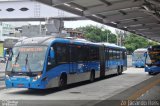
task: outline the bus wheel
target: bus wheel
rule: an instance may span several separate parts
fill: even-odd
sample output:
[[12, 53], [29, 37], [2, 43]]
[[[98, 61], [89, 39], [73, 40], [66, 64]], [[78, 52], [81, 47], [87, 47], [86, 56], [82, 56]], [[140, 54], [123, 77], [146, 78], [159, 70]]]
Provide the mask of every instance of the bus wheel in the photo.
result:
[[148, 72], [149, 75], [153, 75], [153, 73], [152, 72]]
[[117, 75], [120, 75], [121, 71], [120, 73], [120, 67], [118, 65], [117, 71]]
[[93, 82], [95, 79], [95, 71], [93, 69], [90, 74], [90, 82]]
[[59, 88], [61, 89], [65, 89], [65, 88], [67, 84], [67, 75], [66, 74], [62, 74], [59, 80]]
[[121, 66], [120, 76], [122, 74], [123, 70], [123, 66]]

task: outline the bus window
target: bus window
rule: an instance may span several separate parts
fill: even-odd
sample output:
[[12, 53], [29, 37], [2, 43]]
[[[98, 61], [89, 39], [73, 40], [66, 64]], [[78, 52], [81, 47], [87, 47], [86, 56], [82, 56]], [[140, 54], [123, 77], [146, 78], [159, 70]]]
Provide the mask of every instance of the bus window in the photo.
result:
[[109, 49], [109, 60], [112, 60], [113, 58], [113, 54], [112, 49]]
[[113, 58], [112, 56], [113, 60], [115, 60], [117, 59], [117, 54], [116, 50], [113, 50]]
[[123, 53], [124, 52], [120, 51], [120, 59], [123, 59]]
[[70, 62], [77, 62], [77, 46], [75, 45], [69, 45], [70, 50], [69, 48], [69, 55], [70, 53], [69, 58]]
[[117, 50], [117, 59], [120, 59], [120, 51]]
[[105, 50], [105, 60], [108, 60], [109, 58], [109, 49], [107, 47]]
[[78, 46], [77, 44], [76, 48], [77, 46], [77, 61], [83, 61], [83, 57], [84, 53], [82, 52], [84, 52], [82, 46]]
[[82, 49], [83, 53], [83, 61], [88, 61], [89, 59], [89, 47], [85, 46], [83, 46], [83, 51]]
[[67, 59], [67, 46], [64, 44], [56, 44], [56, 48], [55, 46], [56, 50], [56, 60], [57, 64], [65, 63], [68, 62]]
[[78, 46], [77, 49], [77, 61], [88, 61], [88, 59], [89, 51], [87, 46]]
[[90, 60], [93, 61], [100, 59], [99, 58], [99, 48], [97, 47], [91, 47], [90, 49], [90, 53], [89, 57], [90, 55]]
[[123, 54], [123, 59], [126, 59], [127, 54], [126, 53], [124, 50], [123, 52], [122, 56]]

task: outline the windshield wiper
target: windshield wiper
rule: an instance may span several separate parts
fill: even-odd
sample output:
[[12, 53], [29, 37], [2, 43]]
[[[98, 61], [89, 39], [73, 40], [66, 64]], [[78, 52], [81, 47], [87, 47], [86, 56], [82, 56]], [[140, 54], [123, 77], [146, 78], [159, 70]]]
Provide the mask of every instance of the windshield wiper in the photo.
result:
[[19, 58], [20, 52], [18, 52], [18, 54], [16, 58], [15, 63], [16, 64]]
[[29, 66], [28, 67], [28, 71], [31, 72], [30, 66], [28, 60], [28, 53], [25, 60], [26, 64], [25, 62], [25, 67]]
[[[14, 62], [15, 66], [19, 58], [20, 52], [18, 52], [18, 56], [17, 54], [15, 62], [15, 64]], [[11, 73], [14, 73], [15, 71], [12, 65], [12, 68]]]

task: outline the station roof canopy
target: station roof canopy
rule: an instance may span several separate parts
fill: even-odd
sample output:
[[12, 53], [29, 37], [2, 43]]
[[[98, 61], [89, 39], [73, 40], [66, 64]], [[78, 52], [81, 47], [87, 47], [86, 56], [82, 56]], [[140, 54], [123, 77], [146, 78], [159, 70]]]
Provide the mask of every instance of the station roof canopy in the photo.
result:
[[40, 2], [41, 2], [54, 7], [82, 16], [97, 22], [110, 26], [124, 30], [143, 36], [152, 40], [160, 42], [160, 0], [34, 0]]

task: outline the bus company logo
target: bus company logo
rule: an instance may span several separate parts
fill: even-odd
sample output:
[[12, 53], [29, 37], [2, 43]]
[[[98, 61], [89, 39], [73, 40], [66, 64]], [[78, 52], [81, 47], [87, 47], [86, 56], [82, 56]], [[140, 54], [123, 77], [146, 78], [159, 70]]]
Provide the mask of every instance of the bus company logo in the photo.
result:
[[18, 106], [18, 101], [10, 100], [2, 100], [1, 103], [2, 103], [1, 106]]

